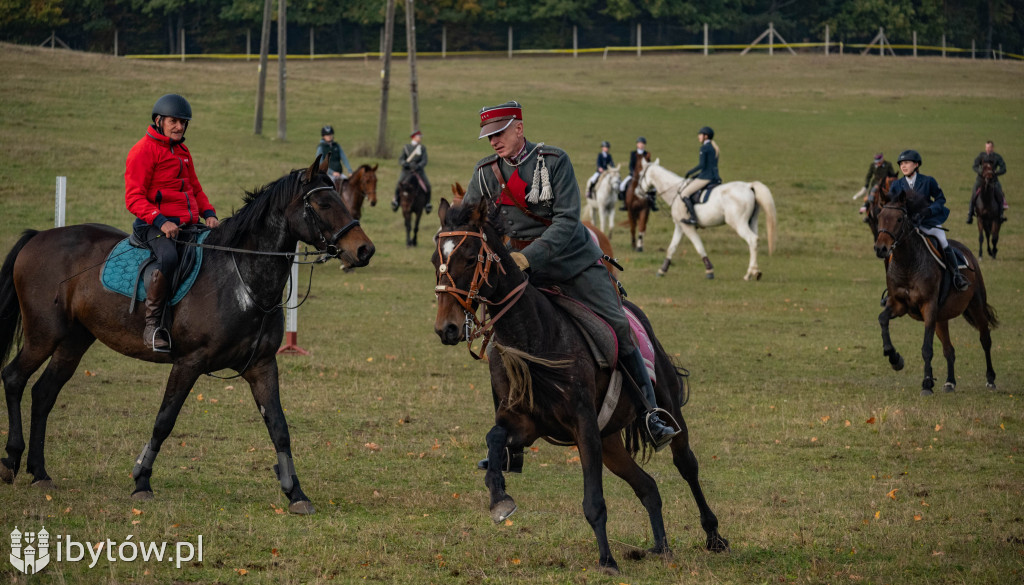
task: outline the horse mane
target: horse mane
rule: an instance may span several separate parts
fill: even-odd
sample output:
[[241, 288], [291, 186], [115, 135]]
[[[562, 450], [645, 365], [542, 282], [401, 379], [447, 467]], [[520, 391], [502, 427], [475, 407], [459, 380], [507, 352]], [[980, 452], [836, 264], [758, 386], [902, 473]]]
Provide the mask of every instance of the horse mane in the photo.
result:
[[245, 236], [259, 229], [263, 223], [270, 210], [284, 207], [294, 195], [299, 182], [305, 169], [297, 169], [292, 171], [287, 175], [273, 182], [256, 188], [252, 191], [247, 191], [243, 197], [243, 206], [221, 222], [221, 226], [210, 234], [215, 238], [214, 242], [229, 246], [237, 246]]
[[358, 172], [362, 171], [363, 172], [369, 172], [373, 170], [371, 166], [367, 164], [363, 164], [356, 168], [356, 170], [351, 174], [355, 175]]

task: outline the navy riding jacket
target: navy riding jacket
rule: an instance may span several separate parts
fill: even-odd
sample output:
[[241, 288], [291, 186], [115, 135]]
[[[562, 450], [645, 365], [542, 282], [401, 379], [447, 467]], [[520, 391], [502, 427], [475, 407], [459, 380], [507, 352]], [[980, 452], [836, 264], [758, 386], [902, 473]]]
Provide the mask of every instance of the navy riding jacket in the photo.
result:
[[699, 172], [695, 178], [708, 180], [712, 184], [721, 182], [718, 170], [718, 156], [713, 146], [710, 141], [705, 141], [700, 148], [698, 165], [686, 173], [687, 177]]
[[889, 198], [894, 199], [902, 192], [914, 192], [925, 197], [931, 202], [929, 206], [919, 212], [921, 226], [931, 228], [941, 226], [950, 214], [950, 210], [946, 207], [946, 200], [943, 192], [933, 177], [918, 173], [912, 190], [904, 176], [891, 183]]

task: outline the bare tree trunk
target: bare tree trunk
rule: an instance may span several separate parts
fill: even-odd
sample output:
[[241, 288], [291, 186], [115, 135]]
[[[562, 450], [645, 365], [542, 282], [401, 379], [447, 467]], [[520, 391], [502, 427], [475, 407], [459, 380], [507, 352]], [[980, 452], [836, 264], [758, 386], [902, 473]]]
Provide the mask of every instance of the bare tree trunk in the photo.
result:
[[993, 36], [994, 23], [993, 10], [993, 0], [988, 0], [987, 5], [987, 13], [988, 11], [987, 20], [986, 46], [986, 50], [991, 55]]
[[416, 70], [416, 40], [414, 0], [406, 0], [406, 23], [407, 51], [410, 70], [411, 121], [411, 132], [419, 130], [417, 73]]
[[386, 11], [386, 21], [384, 29], [382, 82], [381, 102], [376, 153], [380, 157], [387, 157], [389, 153], [386, 141], [387, 117], [390, 76], [391, 57], [393, 41], [394, 25], [395, 0], [387, 0]]
[[278, 0], [278, 54], [279, 76], [278, 101], [278, 139], [282, 141], [286, 140], [286, 71], [287, 49], [287, 23], [286, 12], [287, 0]]
[[266, 79], [267, 70], [271, 28], [272, 0], [265, 0], [261, 37], [260, 59], [258, 73], [258, 82], [254, 128], [254, 134], [258, 135], [262, 134]]

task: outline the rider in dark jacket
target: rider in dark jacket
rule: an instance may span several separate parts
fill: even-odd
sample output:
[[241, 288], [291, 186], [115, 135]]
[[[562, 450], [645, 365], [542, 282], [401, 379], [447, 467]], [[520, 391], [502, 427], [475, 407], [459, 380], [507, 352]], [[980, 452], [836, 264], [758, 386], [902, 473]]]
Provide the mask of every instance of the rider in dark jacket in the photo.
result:
[[688, 171], [684, 176], [688, 179], [693, 178], [682, 190], [679, 195], [688, 210], [688, 216], [681, 221], [695, 226], [698, 222], [694, 206], [693, 196], [699, 193], [704, 187], [721, 183], [718, 168], [719, 149], [713, 140], [715, 132], [710, 127], [704, 126], [698, 132], [698, 139], [701, 145], [699, 152], [699, 160], [698, 165]]
[[977, 156], [972, 167], [977, 176], [971, 196], [968, 217], [966, 223], [971, 224], [973, 220], [975, 202], [983, 180], [982, 174], [984, 162], [991, 164], [995, 176], [993, 181], [997, 202], [1000, 207], [1000, 222], [1006, 221], [1005, 210], [1008, 206], [1005, 201], [1005, 197], [998, 177], [1006, 173], [1006, 165], [1002, 156], [994, 152], [994, 145], [992, 141], [986, 141], [985, 150]]

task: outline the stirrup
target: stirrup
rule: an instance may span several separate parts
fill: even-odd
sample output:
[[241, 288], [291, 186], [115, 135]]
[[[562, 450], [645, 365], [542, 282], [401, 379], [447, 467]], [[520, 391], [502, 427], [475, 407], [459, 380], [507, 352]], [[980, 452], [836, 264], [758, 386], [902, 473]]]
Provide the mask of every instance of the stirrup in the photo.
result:
[[[163, 328], [154, 328], [152, 337], [145, 341], [154, 352], [163, 353], [169, 353], [172, 346], [171, 336], [167, 330]], [[157, 336], [161, 334], [163, 332], [163, 337], [166, 341], [166, 347], [158, 348], [156, 345]]]
[[[505, 446], [505, 464], [502, 471], [509, 473], [513, 473], [522, 474], [524, 463], [524, 451], [519, 451], [515, 453], [511, 452], [509, 447]], [[489, 461], [486, 457], [477, 462], [477, 469], [485, 471], [489, 469]]]
[[645, 438], [650, 445], [654, 447], [655, 452], [659, 452], [673, 440], [681, 431], [670, 426], [659, 418], [657, 419], [661, 424], [662, 427], [669, 430], [669, 432], [663, 433], [656, 437], [653, 432], [651, 424], [652, 418], [656, 416], [659, 412], [665, 414], [669, 420], [675, 421], [666, 410], [656, 407], [644, 413], [644, 420]]

